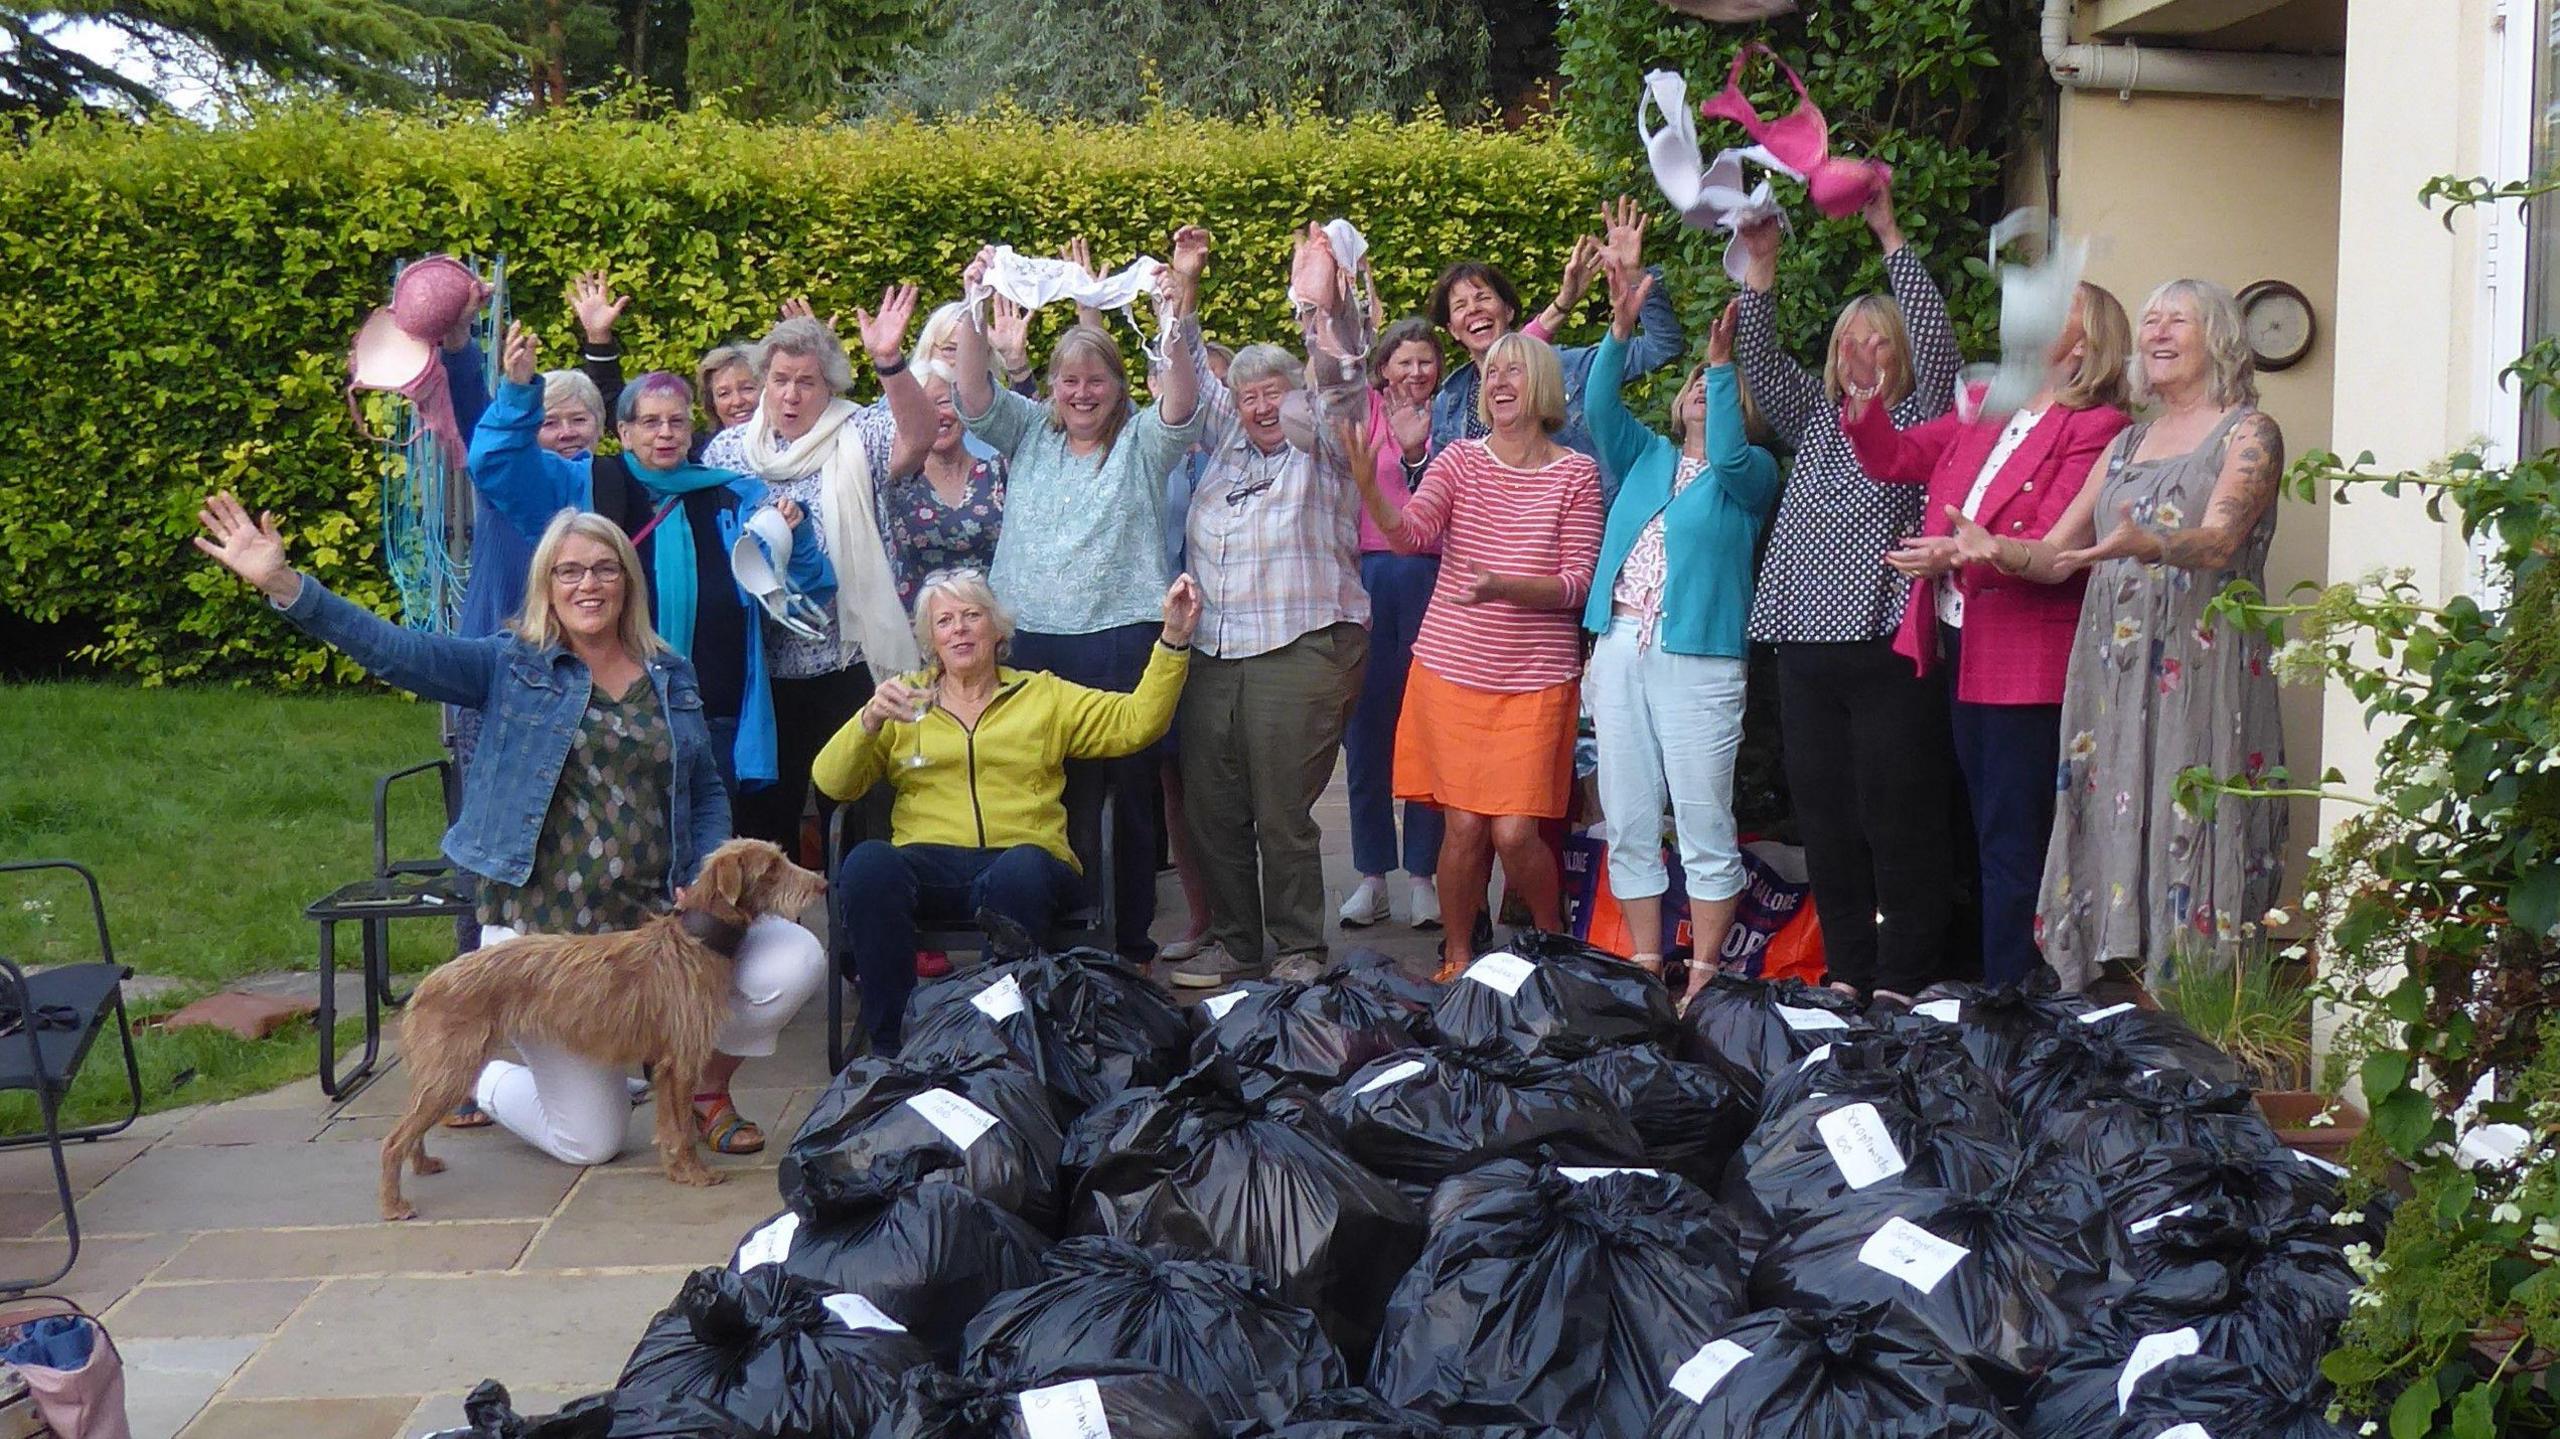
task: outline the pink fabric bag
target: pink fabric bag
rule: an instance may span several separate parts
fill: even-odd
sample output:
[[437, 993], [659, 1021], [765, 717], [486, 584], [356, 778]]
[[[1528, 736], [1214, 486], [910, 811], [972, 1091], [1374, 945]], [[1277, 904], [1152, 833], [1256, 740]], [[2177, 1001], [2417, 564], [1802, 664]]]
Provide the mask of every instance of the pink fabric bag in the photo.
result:
[[36, 1409], [56, 1439], [132, 1439], [125, 1402], [125, 1382], [121, 1357], [105, 1327], [69, 1300], [51, 1296], [35, 1296], [0, 1305], [0, 1347], [17, 1340], [25, 1328], [47, 1318], [69, 1318], [86, 1330], [90, 1341], [87, 1357], [77, 1368], [62, 1369], [31, 1361], [11, 1364], [27, 1385]]

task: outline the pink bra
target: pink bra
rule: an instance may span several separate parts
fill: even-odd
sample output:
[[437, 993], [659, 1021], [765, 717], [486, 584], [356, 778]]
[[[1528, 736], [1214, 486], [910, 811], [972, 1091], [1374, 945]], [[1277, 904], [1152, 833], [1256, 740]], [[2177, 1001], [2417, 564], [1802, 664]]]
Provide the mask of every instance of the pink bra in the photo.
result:
[[[1856, 213], [1890, 181], [1891, 169], [1882, 162], [1831, 157], [1829, 152], [1827, 122], [1796, 73], [1765, 44], [1753, 41], [1736, 53], [1725, 89], [1698, 105], [1702, 118], [1730, 120], [1740, 125], [1781, 168], [1806, 183], [1811, 200], [1824, 214], [1842, 218]], [[1764, 121], [1742, 92], [1740, 81], [1754, 51], [1769, 55], [1801, 99], [1796, 111], [1777, 120]]]

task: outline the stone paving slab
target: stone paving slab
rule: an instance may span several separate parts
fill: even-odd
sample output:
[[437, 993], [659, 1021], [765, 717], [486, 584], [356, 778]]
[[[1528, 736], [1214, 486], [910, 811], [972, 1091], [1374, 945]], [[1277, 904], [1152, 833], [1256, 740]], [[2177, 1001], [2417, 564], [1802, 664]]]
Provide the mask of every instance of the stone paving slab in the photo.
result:
[[461, 1395], [484, 1377], [498, 1376], [586, 1391], [610, 1387], [647, 1321], [672, 1300], [684, 1270], [665, 1268], [643, 1272], [604, 1274], [546, 1273], [437, 1278], [370, 1278], [329, 1280], [252, 1359], [224, 1395], [228, 1398]]
[[[761, 1126], [767, 1134], [767, 1148], [757, 1155], [721, 1155], [702, 1150], [706, 1163], [720, 1170], [773, 1167], [820, 1091], [816, 1086], [795, 1089], [751, 1088], [741, 1082], [733, 1089], [733, 1098], [744, 1116]], [[655, 1102], [635, 1107], [621, 1152], [603, 1168], [616, 1171], [659, 1170], [661, 1163], [654, 1146]]]
[[264, 1341], [257, 1336], [210, 1339], [138, 1339], [118, 1344], [126, 1372], [128, 1416], [134, 1439], [172, 1439]]
[[[80, 1205], [83, 1228], [101, 1233], [146, 1233], [378, 1222], [377, 1169], [371, 1156], [344, 1144], [266, 1143], [211, 1147], [158, 1146], [122, 1169]], [[445, 1135], [429, 1147], [451, 1166], [442, 1175], [406, 1177], [406, 1194], [426, 1217], [441, 1220], [542, 1217], [554, 1211], [578, 1173], [493, 1129]]]
[[249, 1280], [245, 1281], [144, 1285], [100, 1317], [118, 1338], [214, 1337], [272, 1333], [318, 1288], [318, 1280]]
[[722, 1184], [701, 1189], [673, 1184], [655, 1170], [620, 1171], [600, 1169], [589, 1172], [525, 1255], [519, 1267], [526, 1271], [603, 1268], [644, 1263], [690, 1268], [727, 1263], [741, 1235], [782, 1208], [773, 1167], [727, 1170]]
[[355, 1275], [467, 1273], [513, 1268], [543, 1226], [537, 1221], [447, 1223], [421, 1219], [398, 1224], [376, 1222], [356, 1227], [285, 1230], [237, 1230], [193, 1235], [152, 1277], [158, 1281], [336, 1277]]
[[[85, 1233], [78, 1261], [69, 1275], [51, 1290], [72, 1299], [94, 1314], [103, 1312], [179, 1252], [186, 1241], [183, 1235], [96, 1236]], [[0, 1241], [0, 1273], [31, 1278], [51, 1270], [61, 1262], [65, 1242], [59, 1238]]]
[[[431, 1396], [420, 1401], [401, 1424], [386, 1433], [406, 1439], [413, 1439], [460, 1427], [464, 1424], [463, 1404], [465, 1392]], [[570, 1401], [593, 1391], [584, 1391], [514, 1386], [508, 1386], [511, 1404], [520, 1415], [548, 1416]]]
[[[309, 1436], [313, 1439], [377, 1439], [402, 1433], [406, 1419], [416, 1406], [408, 1398], [356, 1398], [257, 1400], [222, 1400], [210, 1405], [181, 1433], [181, 1439], [280, 1439], [284, 1436]], [[456, 1428], [462, 1419], [458, 1400], [452, 1413]]]

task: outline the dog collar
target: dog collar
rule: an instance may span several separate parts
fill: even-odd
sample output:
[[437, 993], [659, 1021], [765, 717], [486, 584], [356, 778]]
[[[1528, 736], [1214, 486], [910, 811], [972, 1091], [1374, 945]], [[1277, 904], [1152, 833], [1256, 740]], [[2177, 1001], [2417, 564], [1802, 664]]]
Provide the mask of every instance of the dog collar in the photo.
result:
[[726, 957], [734, 958], [746, 932], [746, 927], [721, 919], [705, 910], [685, 910], [678, 913], [679, 927], [699, 943]]

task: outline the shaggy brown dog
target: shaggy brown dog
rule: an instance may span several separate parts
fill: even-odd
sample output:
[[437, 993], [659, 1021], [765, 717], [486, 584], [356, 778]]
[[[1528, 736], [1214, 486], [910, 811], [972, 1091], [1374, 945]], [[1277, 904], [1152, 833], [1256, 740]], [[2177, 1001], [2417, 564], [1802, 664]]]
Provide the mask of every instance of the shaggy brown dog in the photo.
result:
[[696, 1128], [688, 1105], [732, 1004], [734, 953], [752, 919], [769, 914], [795, 918], [826, 891], [823, 878], [791, 862], [770, 842], [739, 839], [724, 844], [707, 857], [676, 911], [631, 931], [591, 936], [523, 936], [475, 951], [436, 970], [417, 985], [401, 1023], [401, 1053], [413, 1073], [409, 1107], [381, 1146], [380, 1205], [386, 1221], [416, 1216], [400, 1189], [400, 1166], [407, 1159], [421, 1175], [440, 1172], [445, 1166], [424, 1151], [423, 1138], [439, 1117], [471, 1095], [481, 1068], [517, 1036], [556, 1045], [609, 1065], [653, 1064], [656, 1107], [655, 1144], [671, 1181], [696, 1186], [720, 1182], [695, 1152]]

